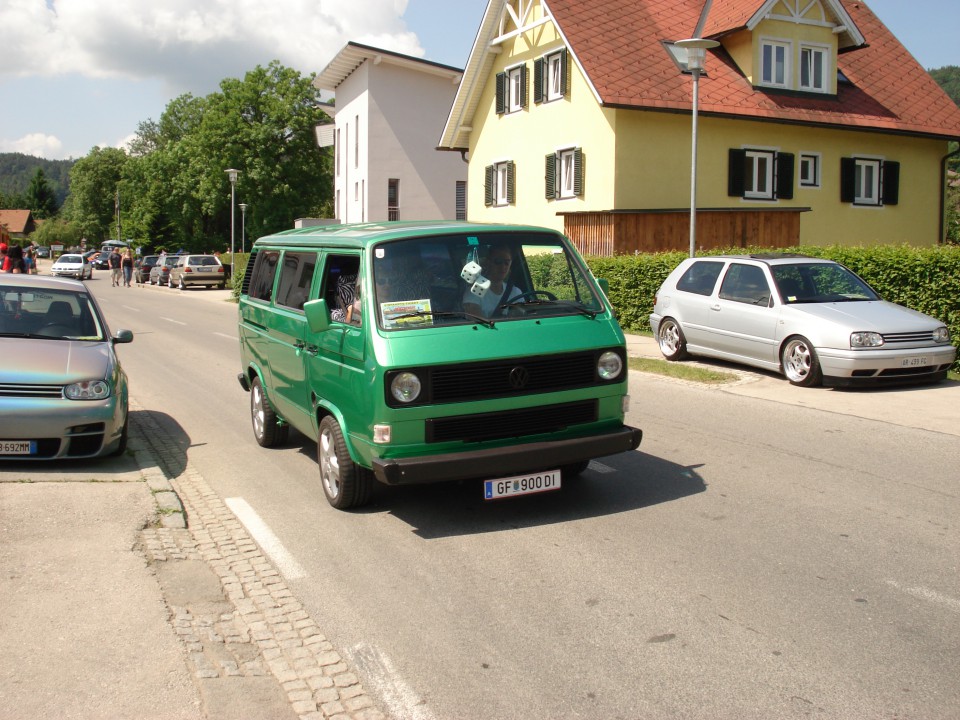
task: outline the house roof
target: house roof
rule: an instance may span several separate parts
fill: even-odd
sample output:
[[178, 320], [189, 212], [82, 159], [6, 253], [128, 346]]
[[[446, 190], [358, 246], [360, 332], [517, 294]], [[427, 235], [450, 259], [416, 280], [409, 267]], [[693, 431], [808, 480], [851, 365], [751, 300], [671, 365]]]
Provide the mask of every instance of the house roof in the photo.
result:
[[318, 89], [333, 91], [364, 62], [369, 60], [377, 64], [384, 62], [404, 67], [451, 78], [452, 82], [459, 82], [463, 70], [461, 69], [382, 49], [353, 42], [348, 42], [316, 77], [313, 83]]
[[[837, 96], [818, 96], [754, 88], [722, 47], [707, 52], [706, 71], [699, 84], [699, 113], [785, 122], [837, 126], [952, 139], [960, 138], [960, 109], [870, 10], [864, 0], [822, 0], [839, 25], [841, 51], [837, 66], [850, 83], [839, 83]], [[599, 101], [604, 106], [680, 112], [692, 112], [691, 78], [681, 73], [662, 43], [698, 36], [717, 38], [760, 21], [771, 0], [604, 0], [541, 0]], [[495, 59], [488, 46], [496, 36], [506, 0], [489, 1], [441, 142], [441, 147], [465, 148], [479, 96]]]
[[0, 225], [4, 226], [8, 232], [12, 235], [16, 234], [21, 235], [28, 231], [31, 218], [31, 210], [5, 209], [0, 209]]

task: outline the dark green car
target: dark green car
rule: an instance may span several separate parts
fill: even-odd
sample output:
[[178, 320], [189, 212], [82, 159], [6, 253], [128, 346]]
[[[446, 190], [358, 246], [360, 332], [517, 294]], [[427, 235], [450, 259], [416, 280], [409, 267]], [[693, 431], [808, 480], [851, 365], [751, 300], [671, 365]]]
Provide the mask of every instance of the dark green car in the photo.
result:
[[239, 326], [242, 386], [251, 393], [251, 415], [255, 439], [264, 448], [285, 442], [290, 425], [317, 442], [322, 484], [330, 504], [340, 509], [368, 502], [375, 480], [389, 485], [481, 479], [485, 499], [495, 499], [561, 488], [561, 482], [584, 471], [590, 459], [636, 449], [642, 431], [623, 425], [628, 404], [625, 342], [607, 299], [578, 253], [562, 234], [538, 227], [439, 222], [391, 223], [302, 228], [259, 239], [254, 245], [240, 291]]

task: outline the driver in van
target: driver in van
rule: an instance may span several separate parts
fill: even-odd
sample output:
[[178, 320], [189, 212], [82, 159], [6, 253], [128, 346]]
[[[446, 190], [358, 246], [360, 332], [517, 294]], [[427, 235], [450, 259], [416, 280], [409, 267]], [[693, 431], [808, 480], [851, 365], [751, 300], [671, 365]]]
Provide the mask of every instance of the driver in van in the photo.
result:
[[505, 244], [497, 244], [491, 246], [481, 261], [482, 273], [490, 282], [490, 287], [482, 297], [478, 297], [469, 288], [464, 292], [462, 303], [465, 312], [484, 317], [490, 317], [496, 315], [498, 306], [523, 295], [521, 290], [509, 281], [513, 257], [509, 246]]

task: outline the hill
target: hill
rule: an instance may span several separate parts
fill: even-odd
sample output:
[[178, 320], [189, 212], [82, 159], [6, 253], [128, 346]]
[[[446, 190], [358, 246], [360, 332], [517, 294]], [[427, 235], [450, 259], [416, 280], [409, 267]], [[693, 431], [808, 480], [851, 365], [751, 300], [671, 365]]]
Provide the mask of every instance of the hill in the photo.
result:
[[0, 196], [20, 196], [26, 193], [38, 167], [43, 169], [44, 174], [57, 199], [58, 206], [62, 205], [69, 191], [69, 172], [76, 160], [49, 160], [19, 153], [0, 153]]

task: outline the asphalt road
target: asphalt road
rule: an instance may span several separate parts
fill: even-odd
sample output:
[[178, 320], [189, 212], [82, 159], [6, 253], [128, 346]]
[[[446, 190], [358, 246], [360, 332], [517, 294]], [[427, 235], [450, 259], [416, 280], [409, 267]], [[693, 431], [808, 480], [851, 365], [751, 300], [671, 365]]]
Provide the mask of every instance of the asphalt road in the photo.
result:
[[319, 487], [313, 442], [294, 432], [287, 447], [266, 451], [255, 444], [249, 424], [248, 397], [237, 384], [236, 308], [215, 291], [112, 287], [99, 273], [90, 284], [113, 326], [133, 329], [135, 342], [118, 348], [138, 404], [160, 413], [193, 465], [229, 505], [251, 508], [276, 537], [274, 561], [329, 639], [365, 673], [364, 686], [397, 718], [892, 718], [960, 717], [960, 602], [957, 468], [960, 452], [955, 436], [730, 393], [632, 373], [630, 423], [645, 430], [641, 451], [596, 461], [580, 482], [557, 493], [486, 504], [476, 483], [377, 490], [371, 508], [348, 514], [329, 508]]

